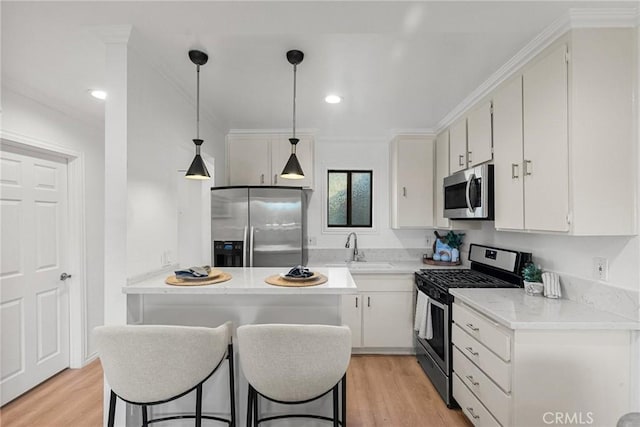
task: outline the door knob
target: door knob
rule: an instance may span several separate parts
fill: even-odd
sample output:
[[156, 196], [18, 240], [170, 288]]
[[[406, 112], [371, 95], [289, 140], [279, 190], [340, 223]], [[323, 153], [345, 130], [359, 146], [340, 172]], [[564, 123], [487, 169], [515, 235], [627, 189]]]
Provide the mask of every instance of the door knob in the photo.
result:
[[72, 277], [72, 275], [68, 274], [65, 272], [63, 272], [60, 276], [60, 281], [64, 281]]

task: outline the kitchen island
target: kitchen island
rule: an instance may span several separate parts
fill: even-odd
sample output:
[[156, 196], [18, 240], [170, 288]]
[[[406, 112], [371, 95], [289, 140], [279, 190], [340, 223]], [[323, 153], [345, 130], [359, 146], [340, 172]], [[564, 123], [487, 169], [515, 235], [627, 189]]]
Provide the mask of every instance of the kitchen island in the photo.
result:
[[[231, 274], [232, 278], [226, 282], [200, 286], [174, 286], [165, 284], [165, 279], [171, 272], [151, 276], [125, 286], [122, 291], [127, 295], [128, 324], [164, 324], [214, 327], [232, 320], [234, 329], [241, 325], [263, 323], [320, 324], [337, 325], [341, 324], [341, 295], [357, 293], [357, 288], [348, 268], [312, 268], [329, 279], [326, 283], [307, 287], [283, 287], [266, 284], [265, 278], [285, 272], [287, 268], [222, 268], [224, 272]], [[203, 413], [222, 414], [228, 412], [228, 371], [225, 365], [205, 386], [203, 398]], [[164, 405], [150, 408], [150, 418], [194, 410], [195, 394]], [[246, 411], [246, 398], [247, 384], [239, 364], [238, 349], [235, 345], [236, 359], [236, 395], [238, 423], [244, 422]], [[331, 414], [330, 397], [306, 404], [305, 411], [311, 413]], [[141, 419], [136, 407], [127, 412], [127, 425], [139, 425]], [[260, 411], [277, 413], [278, 408], [265, 402]], [[295, 425], [299, 420], [292, 419], [289, 425]]]

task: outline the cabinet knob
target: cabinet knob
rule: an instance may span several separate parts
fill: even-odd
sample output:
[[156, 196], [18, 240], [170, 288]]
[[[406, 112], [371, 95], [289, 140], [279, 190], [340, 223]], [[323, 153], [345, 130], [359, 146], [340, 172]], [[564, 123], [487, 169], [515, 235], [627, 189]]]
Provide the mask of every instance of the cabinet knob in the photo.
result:
[[407, 191], [406, 187], [402, 187], [403, 191], [403, 196], [406, 197], [407, 195]]
[[472, 161], [472, 152], [470, 151], [467, 152], [467, 157], [468, 163], [471, 163]]
[[367, 297], [367, 306], [370, 307], [370, 297]]
[[278, 175], [276, 173], [274, 176], [274, 184], [277, 184], [278, 179]]
[[264, 184], [264, 174], [261, 174], [260, 179], [260, 184]]
[[355, 307], [358, 308], [358, 298], [356, 295], [355, 300]]
[[459, 157], [459, 166], [464, 166], [463, 159], [464, 159], [464, 155], [460, 154], [462, 155], [457, 156]]
[[532, 161], [530, 160], [525, 160], [524, 163], [524, 175], [527, 176], [528, 176], [532, 175]]

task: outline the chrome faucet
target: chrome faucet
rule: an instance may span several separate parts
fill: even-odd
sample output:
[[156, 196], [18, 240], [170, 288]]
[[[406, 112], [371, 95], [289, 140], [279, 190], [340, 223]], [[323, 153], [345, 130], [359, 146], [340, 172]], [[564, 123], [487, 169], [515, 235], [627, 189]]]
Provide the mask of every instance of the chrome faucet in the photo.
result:
[[357, 233], [353, 232], [352, 232], [348, 234], [347, 239], [345, 244], [345, 248], [350, 248], [350, 239], [352, 235], [354, 238], [354, 244], [353, 259], [351, 260], [346, 260], [349, 261], [353, 261], [358, 259]]

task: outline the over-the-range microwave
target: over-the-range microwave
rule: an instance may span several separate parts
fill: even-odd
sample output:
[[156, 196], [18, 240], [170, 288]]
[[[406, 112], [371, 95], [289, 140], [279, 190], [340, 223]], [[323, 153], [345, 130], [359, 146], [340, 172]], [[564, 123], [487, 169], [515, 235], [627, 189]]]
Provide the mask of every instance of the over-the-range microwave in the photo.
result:
[[494, 217], [494, 180], [493, 165], [485, 164], [462, 171], [457, 172], [445, 178], [443, 183], [444, 199], [444, 217], [459, 220], [492, 220]]

